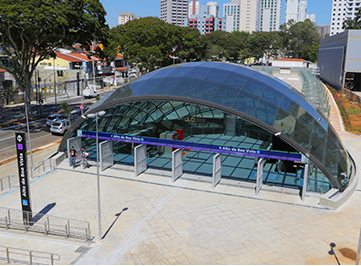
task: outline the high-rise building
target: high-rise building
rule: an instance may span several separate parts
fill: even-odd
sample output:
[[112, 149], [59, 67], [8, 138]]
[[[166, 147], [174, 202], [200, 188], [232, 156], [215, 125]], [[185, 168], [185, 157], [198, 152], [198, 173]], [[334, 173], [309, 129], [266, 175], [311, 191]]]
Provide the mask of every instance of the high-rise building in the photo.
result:
[[331, 23], [330, 36], [331, 36], [344, 31], [342, 28], [343, 24], [343, 21], [350, 19], [354, 19], [358, 11], [358, 10], [361, 6], [361, 0], [334, 0], [332, 3]]
[[225, 31], [230, 32], [237, 31], [239, 30], [240, 14], [240, 7], [239, 0], [232, 0], [231, 3], [225, 3], [223, 6], [223, 18], [226, 22], [226, 24]]
[[118, 25], [123, 25], [129, 21], [137, 18], [135, 14], [126, 12], [125, 13], [121, 13], [118, 17]]
[[268, 0], [262, 0], [261, 11], [261, 31], [267, 31], [265, 32], [275, 31], [279, 31], [281, 20], [281, 11], [282, 1], [280, 0], [273, 0], [272, 2]]
[[[239, 30], [242, 31], [252, 32], [255, 31], [260, 31], [261, 29], [261, 16], [262, 4], [262, 0], [238, 0], [238, 1], [240, 5], [240, 9]], [[273, 2], [277, 1], [278, 2], [280, 0], [273, 0]]]
[[[199, 13], [200, 3], [199, 1], [191, 0], [189, 3], [189, 9], [188, 16], [190, 19], [191, 15], [198, 15]], [[195, 12], [193, 12], [193, 5], [195, 8], [194, 7]]]
[[298, 20], [298, 14], [299, 4], [299, 0], [287, 0], [286, 4], [285, 19], [285, 23], [286, 23], [290, 20], [294, 20], [294, 22], [297, 22]]
[[180, 26], [184, 26], [184, 19], [188, 17], [188, 9], [189, 7], [188, 0], [161, 0], [160, 3], [160, 18], [164, 21], [168, 23]]
[[298, 17], [297, 22], [302, 22], [306, 20], [307, 18], [307, 1], [301, 1], [299, 2]]
[[219, 7], [217, 2], [208, 2], [207, 5], [209, 8], [209, 14], [214, 16], [215, 18], [219, 18]]
[[316, 23], [316, 14], [307, 14], [306, 17], [307, 20], [308, 18], [311, 22]]
[[316, 26], [317, 30], [321, 36], [323, 38], [330, 34], [330, 25], [321, 25], [323, 26], [318, 26], [317, 27]]
[[197, 28], [203, 36], [203, 34], [209, 34], [215, 31], [220, 30], [224, 30], [225, 25], [223, 23], [224, 20], [222, 18], [218, 18], [216, 17], [212, 14], [210, 14], [210, 7], [207, 5], [200, 5], [199, 10], [199, 14], [195, 15], [191, 15], [191, 17], [189, 18], [185, 18], [184, 21], [184, 26], [186, 27]]

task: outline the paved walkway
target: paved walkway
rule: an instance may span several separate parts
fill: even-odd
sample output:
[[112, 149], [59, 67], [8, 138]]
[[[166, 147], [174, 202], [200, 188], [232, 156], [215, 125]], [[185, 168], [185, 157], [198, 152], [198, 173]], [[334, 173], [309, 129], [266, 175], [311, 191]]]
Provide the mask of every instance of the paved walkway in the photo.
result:
[[[104, 171], [100, 176], [101, 202], [102, 242], [98, 241], [98, 225], [96, 187], [96, 169], [95, 165], [83, 171], [80, 165], [73, 171], [65, 160], [56, 170], [32, 182], [31, 189], [33, 211], [37, 212], [49, 204], [57, 203], [47, 214], [89, 221], [96, 241], [90, 244], [58, 237], [44, 236], [40, 234], [17, 232], [0, 228], [0, 240], [3, 245], [58, 253], [61, 257], [59, 264], [324, 264], [337, 265], [335, 256], [329, 254], [331, 242], [336, 244], [334, 251], [341, 264], [355, 264], [355, 260], [361, 220], [361, 183], [356, 191], [346, 203], [335, 211], [327, 209], [317, 205], [318, 199], [314, 194], [309, 194], [304, 203], [295, 195], [286, 190], [276, 192], [264, 186], [259, 195], [255, 195], [253, 185], [236, 182], [222, 182], [213, 191], [210, 181], [203, 178], [183, 177], [175, 183], [171, 183], [170, 173], [153, 170], [134, 178], [132, 168], [118, 165]], [[339, 132], [342, 140], [357, 162], [361, 162], [361, 157], [358, 151], [361, 147], [361, 138], [345, 132]], [[20, 205], [19, 189], [0, 195], [0, 206], [19, 209]], [[79, 247], [90, 248], [82, 253], [77, 252]]]

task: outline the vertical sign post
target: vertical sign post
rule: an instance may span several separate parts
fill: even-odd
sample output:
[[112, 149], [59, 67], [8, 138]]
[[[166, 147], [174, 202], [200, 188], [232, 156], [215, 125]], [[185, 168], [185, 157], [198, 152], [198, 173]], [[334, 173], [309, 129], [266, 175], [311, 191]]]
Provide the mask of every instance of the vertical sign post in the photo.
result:
[[[26, 141], [25, 132], [15, 132], [15, 138], [17, 153], [18, 166], [19, 178], [20, 192], [22, 209], [23, 213], [23, 219], [24, 223], [29, 224], [32, 220], [31, 212], [32, 212], [31, 208], [31, 204], [29, 192], [29, 185], [27, 173], [27, 156]], [[28, 216], [26, 212], [30, 212]]]

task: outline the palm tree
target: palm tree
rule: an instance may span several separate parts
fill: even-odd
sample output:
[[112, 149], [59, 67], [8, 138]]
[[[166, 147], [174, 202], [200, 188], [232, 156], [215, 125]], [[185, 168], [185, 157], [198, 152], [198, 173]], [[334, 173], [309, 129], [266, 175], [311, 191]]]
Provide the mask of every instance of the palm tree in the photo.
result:
[[343, 27], [341, 27], [345, 30], [357, 29], [361, 29], [361, 8], [360, 8], [354, 19], [346, 20], [343, 23]]

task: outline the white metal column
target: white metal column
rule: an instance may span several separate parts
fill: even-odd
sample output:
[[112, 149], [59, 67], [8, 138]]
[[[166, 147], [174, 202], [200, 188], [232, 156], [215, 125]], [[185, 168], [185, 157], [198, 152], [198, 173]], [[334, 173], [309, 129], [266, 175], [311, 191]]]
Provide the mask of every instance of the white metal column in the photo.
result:
[[183, 149], [178, 149], [172, 152], [172, 182], [175, 182], [178, 178], [182, 176], [183, 172]]
[[147, 170], [147, 164], [146, 149], [146, 145], [139, 145], [134, 148], [134, 177], [136, 177], [142, 173]]
[[113, 142], [111, 141], [104, 141], [99, 144], [100, 156], [100, 168], [102, 172], [106, 169], [110, 167], [114, 164], [113, 155]]
[[213, 165], [212, 182], [212, 188], [214, 189], [221, 180], [221, 170], [222, 154], [218, 153], [213, 157]]
[[305, 163], [304, 170], [303, 182], [302, 193], [301, 198], [303, 202], [305, 200], [305, 196], [307, 191], [308, 178], [309, 170], [309, 164], [307, 163], [306, 165]]
[[256, 195], [258, 195], [263, 183], [263, 173], [265, 160], [264, 158], [260, 158], [257, 163], [257, 174], [256, 183], [256, 187], [255, 191]]

